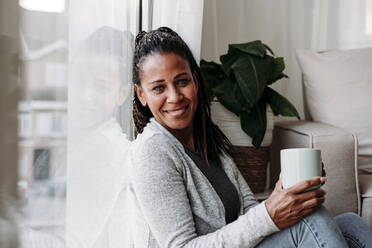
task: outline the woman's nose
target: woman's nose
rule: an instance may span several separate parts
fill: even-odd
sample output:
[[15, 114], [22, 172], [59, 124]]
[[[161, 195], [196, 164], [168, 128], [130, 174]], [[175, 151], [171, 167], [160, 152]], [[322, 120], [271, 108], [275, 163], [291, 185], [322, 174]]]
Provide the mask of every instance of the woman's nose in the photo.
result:
[[175, 103], [179, 101], [183, 98], [182, 92], [176, 87], [174, 87], [170, 89], [168, 94], [167, 101], [170, 103]]

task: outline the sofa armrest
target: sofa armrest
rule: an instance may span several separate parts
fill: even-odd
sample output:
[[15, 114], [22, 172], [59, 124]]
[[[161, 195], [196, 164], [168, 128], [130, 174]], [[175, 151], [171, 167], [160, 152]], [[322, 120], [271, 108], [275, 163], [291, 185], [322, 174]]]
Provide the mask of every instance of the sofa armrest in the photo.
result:
[[340, 128], [321, 123], [308, 121], [289, 121], [275, 123], [273, 134], [273, 139], [270, 154], [270, 188], [274, 187], [280, 173], [280, 149], [305, 147], [321, 149], [321, 154], [327, 175], [327, 181], [323, 188], [327, 191], [326, 200], [324, 204], [331, 212], [334, 215], [346, 212], [354, 212], [360, 214], [360, 198], [357, 173], [357, 141], [356, 136]]

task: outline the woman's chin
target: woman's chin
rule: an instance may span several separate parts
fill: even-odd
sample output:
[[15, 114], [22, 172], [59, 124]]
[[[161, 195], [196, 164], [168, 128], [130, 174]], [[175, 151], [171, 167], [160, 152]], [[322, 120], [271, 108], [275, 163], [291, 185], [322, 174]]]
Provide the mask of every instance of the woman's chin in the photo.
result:
[[168, 123], [164, 126], [169, 130], [171, 131], [172, 130], [179, 132], [182, 132], [188, 130], [191, 126], [191, 122], [189, 121], [176, 121], [178, 122]]

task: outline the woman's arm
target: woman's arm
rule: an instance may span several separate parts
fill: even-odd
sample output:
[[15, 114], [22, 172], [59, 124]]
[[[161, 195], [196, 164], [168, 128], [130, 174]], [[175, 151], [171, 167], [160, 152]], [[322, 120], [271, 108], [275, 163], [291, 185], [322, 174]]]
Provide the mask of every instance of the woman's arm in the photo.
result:
[[206, 248], [210, 247], [223, 248], [253, 247], [257, 244], [266, 236], [276, 231], [275, 225], [268, 224], [268, 221], [272, 222], [263, 203], [249, 209], [245, 214], [241, 216], [235, 221], [212, 233], [205, 235], [197, 236], [191, 208], [189, 199], [185, 187], [182, 168], [177, 167], [176, 160], [165, 146], [153, 144], [147, 148], [145, 157], [140, 155], [144, 152], [136, 153], [136, 157], [132, 158], [132, 173], [133, 187], [143, 215], [160, 247], [201, 247]]

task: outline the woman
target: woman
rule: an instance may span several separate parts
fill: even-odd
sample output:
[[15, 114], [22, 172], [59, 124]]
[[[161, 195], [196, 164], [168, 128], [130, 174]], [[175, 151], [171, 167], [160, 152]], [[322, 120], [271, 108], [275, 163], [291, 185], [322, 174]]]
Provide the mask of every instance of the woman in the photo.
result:
[[[131, 153], [132, 192], [135, 203], [133, 216], [136, 223], [133, 227], [135, 247], [290, 247], [347, 247], [347, 243], [338, 227], [329, 214], [321, 205], [324, 201], [325, 192], [320, 189], [302, 193], [306, 188], [325, 183], [325, 178], [313, 178], [298, 184], [287, 190], [282, 190], [280, 179], [271, 195], [264, 203], [258, 203], [230, 157], [230, 142], [211, 120], [208, 100], [199, 68], [190, 50], [182, 39], [171, 29], [163, 27], [148, 33], [142, 32], [137, 36], [133, 62], [133, 77], [135, 93], [133, 115], [138, 136], [133, 145]], [[363, 233], [356, 235], [360, 241], [372, 246], [370, 234], [358, 217], [350, 214], [339, 219], [349, 218], [353, 221], [348, 225], [362, 226]]]

